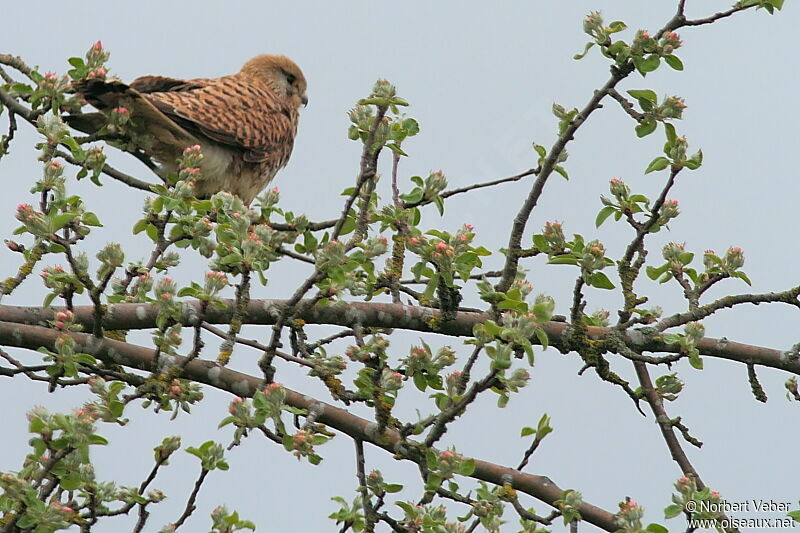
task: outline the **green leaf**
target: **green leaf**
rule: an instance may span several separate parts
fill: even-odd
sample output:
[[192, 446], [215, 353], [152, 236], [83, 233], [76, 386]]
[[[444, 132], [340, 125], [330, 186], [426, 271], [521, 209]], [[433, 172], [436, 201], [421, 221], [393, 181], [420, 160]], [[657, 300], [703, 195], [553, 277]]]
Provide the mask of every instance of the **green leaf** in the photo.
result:
[[683, 252], [678, 255], [678, 256], [679, 261], [684, 265], [688, 265], [692, 261], [694, 257], [694, 253], [690, 252]]
[[627, 93], [632, 97], [638, 100], [643, 99], [653, 103], [657, 103], [657, 96], [655, 92], [648, 89], [642, 90], [628, 90]]
[[659, 67], [661, 59], [657, 54], [652, 54], [647, 57], [643, 59], [638, 60], [634, 60], [636, 67], [643, 75], [649, 72], [655, 71]]
[[475, 470], [476, 466], [475, 459], [469, 458], [461, 464], [459, 469], [459, 473], [464, 476], [469, 476], [473, 474]]
[[664, 123], [667, 140], [670, 145], [674, 145], [675, 141], [676, 141], [677, 135], [674, 125], [669, 123]]
[[399, 145], [393, 142], [394, 143], [390, 143], [386, 144], [386, 147], [396, 154], [400, 155], [401, 156], [408, 156], [408, 154], [401, 149]]
[[506, 299], [499, 303], [497, 307], [501, 310], [510, 310], [508, 309], [516, 310], [522, 312], [527, 312], [528, 308], [527, 304], [524, 302]]
[[97, 361], [94, 357], [89, 354], [84, 353], [80, 353], [75, 355], [75, 361], [83, 364], [90, 365], [96, 365]]
[[420, 130], [418, 122], [412, 118], [408, 118], [402, 121], [402, 125], [408, 136], [413, 136], [419, 133]]
[[55, 231], [64, 227], [72, 221], [78, 214], [71, 212], [59, 214], [52, 219], [52, 229]]
[[647, 117], [640, 122], [635, 128], [636, 135], [640, 138], [644, 137], [654, 132], [657, 127], [657, 123], [653, 118]]
[[83, 224], [88, 226], [103, 227], [99, 220], [96, 214], [92, 212], [86, 212], [81, 216]]
[[666, 519], [670, 519], [679, 516], [683, 511], [683, 506], [675, 504], [672, 504], [665, 508], [664, 513]]
[[672, 68], [678, 71], [682, 71], [684, 68], [682, 61], [676, 56], [672, 55], [668, 55], [663, 57], [664, 61]]
[[574, 256], [567, 254], [555, 256], [548, 261], [548, 264], [558, 264], [577, 265], [578, 260]]
[[534, 234], [532, 238], [533, 244], [538, 250], [545, 251], [549, 249], [549, 245], [545, 237], [541, 234]]
[[590, 42], [586, 44], [586, 45], [583, 52], [579, 54], [574, 55], [572, 59], [578, 60], [582, 59], [595, 44], [594, 42]]
[[444, 214], [444, 200], [441, 196], [438, 196], [434, 197], [433, 202], [436, 206], [440, 216]]
[[659, 267], [646, 266], [646, 274], [651, 280], [655, 280], [667, 271], [669, 267], [667, 263]]
[[750, 286], [752, 285], [751, 281], [747, 275], [743, 272], [734, 272], [733, 276], [743, 280], [744, 282]]
[[81, 485], [81, 478], [77, 472], [66, 474], [66, 475], [60, 479], [60, 486], [65, 490], [71, 491], [78, 489]]
[[646, 527], [645, 532], [646, 533], [668, 533], [668, 529], [660, 524], [652, 523]]
[[549, 338], [547, 334], [543, 328], [537, 327], [534, 331], [535, 336], [536, 334], [537, 339], [543, 348], [546, 349], [549, 345]]
[[356, 226], [356, 222], [355, 217], [348, 216], [343, 225], [341, 230], [340, 235], [346, 235], [350, 233], [354, 230]]
[[613, 289], [616, 287], [603, 272], [594, 272], [590, 277], [588, 281], [588, 285], [601, 289]]
[[42, 304], [44, 308], [49, 308], [53, 301], [58, 295], [59, 294], [54, 292], [47, 295], [44, 300]]
[[145, 228], [145, 231], [148, 236], [153, 242], [157, 242], [158, 240], [158, 232], [157, 228], [153, 225], [151, 224], [147, 224]]
[[149, 223], [147, 219], [139, 219], [134, 226], [132, 231], [134, 235], [135, 235], [145, 230], [145, 229]]
[[424, 190], [418, 187], [408, 193], [402, 194], [398, 197], [403, 201], [410, 204], [416, 204], [422, 201], [424, 194]]
[[666, 168], [670, 165], [670, 161], [665, 157], [661, 156], [654, 159], [648, 166], [644, 173], [647, 174], [656, 171], [662, 170]]
[[106, 445], [108, 444], [108, 440], [103, 437], [99, 435], [89, 435], [88, 440], [89, 440], [89, 444], [96, 445]]
[[628, 28], [627, 27], [627, 26], [624, 22], [620, 21], [614, 21], [609, 24], [608, 28], [607, 28], [609, 33], [615, 33], [620, 32]]
[[427, 379], [423, 373], [419, 372], [414, 374], [413, 379], [414, 384], [417, 388], [419, 390], [423, 392], [426, 390], [427, 384]]
[[617, 211], [617, 208], [611, 205], [607, 205], [597, 213], [597, 218], [594, 219], [594, 227], [598, 228], [603, 225], [607, 218], [609, 217]]
[[689, 362], [692, 367], [699, 370], [703, 370], [703, 361], [700, 355], [698, 349], [694, 348], [689, 355]]
[[566, 180], [570, 179], [569, 178], [567, 171], [560, 165], [554, 165], [553, 170], [559, 174]]
[[524, 437], [532, 435], [536, 433], [536, 430], [530, 427], [523, 427], [520, 434], [521, 437]]

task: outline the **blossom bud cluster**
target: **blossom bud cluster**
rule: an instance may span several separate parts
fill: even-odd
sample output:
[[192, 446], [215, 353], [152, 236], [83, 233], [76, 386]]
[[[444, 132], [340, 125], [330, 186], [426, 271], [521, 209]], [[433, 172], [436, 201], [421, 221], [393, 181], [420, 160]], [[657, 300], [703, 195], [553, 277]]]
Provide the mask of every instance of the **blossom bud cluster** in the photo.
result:
[[616, 199], [619, 203], [623, 204], [627, 201], [630, 194], [630, 189], [621, 179], [617, 178], [612, 178], [609, 183], [610, 192]]
[[682, 256], [685, 251], [685, 243], [679, 243], [669, 242], [662, 249], [662, 256], [669, 264], [670, 270], [674, 272], [681, 272], [683, 269], [683, 265]]
[[182, 343], [183, 339], [181, 334], [182, 328], [180, 324], [174, 324], [164, 330], [155, 330], [152, 335], [154, 344], [163, 352], [167, 354], [175, 354], [177, 349]]
[[554, 251], [558, 251], [562, 250], [566, 244], [565, 236], [563, 230], [563, 224], [560, 222], [554, 221], [556, 222], [546, 222], [542, 235], [545, 239], [550, 247], [550, 250]]
[[113, 108], [109, 114], [109, 124], [115, 126], [120, 127], [124, 126], [129, 123], [131, 117], [130, 112], [128, 108], [124, 106], [120, 106]]
[[47, 266], [43, 268], [41, 275], [45, 285], [56, 293], [60, 294], [77, 289], [78, 287], [82, 287], [82, 285], [73, 274], [66, 272], [62, 266], [58, 265], [54, 266]]
[[392, 370], [386, 367], [384, 367], [381, 374], [380, 385], [381, 391], [386, 394], [393, 395], [403, 387], [403, 374]]
[[169, 302], [173, 300], [177, 291], [177, 287], [174, 281], [169, 277], [164, 277], [155, 284], [154, 292], [158, 302]]
[[113, 268], [117, 268], [123, 265], [125, 256], [120, 244], [118, 243], [109, 243], [97, 253], [96, 257], [102, 264]]
[[204, 289], [207, 294], [214, 295], [228, 285], [230, 284], [227, 277], [223, 272], [215, 271], [205, 273], [205, 282]]
[[351, 360], [355, 362], [368, 362], [374, 355], [383, 361], [386, 357], [386, 351], [389, 346], [389, 342], [384, 336], [376, 334], [372, 336], [365, 342], [363, 346], [353, 345], [349, 346], [345, 351], [345, 355]]
[[74, 313], [69, 310], [64, 311], [60, 311], [55, 314], [55, 320], [53, 324], [56, 329], [64, 330], [68, 330], [71, 325], [73, 324], [75, 317]]
[[684, 99], [676, 96], [672, 96], [665, 99], [662, 103], [656, 110], [654, 113], [655, 115], [665, 119], [682, 119], [682, 114], [686, 106]]
[[106, 157], [101, 146], [97, 146], [86, 149], [86, 156], [84, 163], [88, 169], [99, 171], [105, 165]]
[[386, 80], [384, 79], [378, 79], [374, 85], [372, 91], [372, 96], [380, 98], [391, 98], [396, 96], [396, 87]]
[[441, 169], [430, 173], [428, 177], [425, 179], [423, 197], [425, 200], [429, 201], [438, 196], [447, 186], [447, 179]]
[[744, 254], [742, 248], [738, 247], [730, 247], [727, 251], [724, 260], [725, 266], [728, 270], [730, 272], [736, 271], [744, 265]]
[[44, 167], [44, 175], [43, 186], [48, 190], [53, 189], [58, 182], [64, 183], [62, 176], [64, 169], [62, 163], [54, 159], [47, 162]]
[[341, 241], [333, 240], [317, 250], [316, 259], [317, 269], [324, 270], [343, 265], [347, 258], [345, 250], [345, 245]]
[[686, 154], [688, 147], [688, 143], [685, 137], [681, 136], [676, 137], [674, 142], [668, 151], [668, 155], [672, 160], [672, 161], [677, 163], [682, 162], [686, 160]]
[[463, 456], [455, 451], [456, 450], [452, 448], [441, 452], [440, 451], [437, 457], [437, 473], [446, 479], [452, 477], [453, 474], [459, 472], [464, 462]]
[[631, 54], [636, 57], [641, 57], [644, 53], [653, 51], [655, 47], [656, 43], [655, 39], [645, 30], [640, 29], [636, 32], [630, 48]]
[[26, 230], [35, 236], [40, 237], [45, 237], [52, 234], [52, 229], [46, 216], [42, 213], [36, 210], [29, 204], [18, 204], [16, 212], [15, 218], [22, 223]]
[[605, 29], [603, 25], [604, 21], [600, 12], [592, 12], [583, 20], [583, 31], [587, 34], [598, 40], [602, 40], [605, 39]]
[[525, 368], [516, 368], [509, 377], [503, 379], [506, 389], [510, 392], [516, 392], [520, 389], [526, 386], [531, 378], [530, 374]]
[[103, 66], [110, 56], [110, 53], [104, 50], [102, 42], [98, 39], [92, 46], [86, 54], [86, 66], [89, 70], [88, 78], [104, 79], [108, 71]]
[[131, 292], [135, 295], [140, 296], [140, 300], [143, 300], [145, 295], [151, 291], [154, 285], [154, 281], [150, 273], [144, 273], [137, 276], [134, 280], [133, 288]]
[[434, 357], [429, 346], [426, 344], [422, 346], [412, 346], [408, 356], [401, 361], [406, 366], [406, 374], [410, 377], [418, 373], [423, 372], [432, 375], [436, 375], [442, 369], [455, 363], [456, 357], [455, 351], [449, 346], [445, 346], [439, 349]]
[[462, 372], [460, 371], [455, 371], [445, 377], [445, 381], [446, 393], [449, 398], [456, 399], [459, 394], [461, 390]]
[[293, 454], [296, 457], [306, 456], [314, 453], [313, 443], [312, 442], [313, 434], [304, 429], [299, 429], [292, 438], [291, 442], [291, 446], [294, 451]]
[[658, 221], [657, 221], [659, 225], [665, 225], [671, 220], [677, 217], [680, 213], [678, 206], [679, 204], [677, 200], [671, 199], [667, 199], [663, 204], [659, 214]]
[[610, 312], [603, 309], [599, 309], [592, 313], [591, 317], [593, 324], [602, 327], [607, 327], [610, 322]]
[[644, 509], [632, 500], [628, 500], [619, 504], [620, 509], [616, 516], [617, 521], [620, 525], [624, 533], [637, 533], [643, 530], [641, 520], [644, 515]]
[[668, 55], [673, 53], [677, 49], [681, 47], [683, 43], [679, 35], [673, 31], [662, 36], [659, 42], [660, 47], [663, 55]]
[[605, 255], [605, 249], [602, 243], [597, 240], [593, 240], [586, 244], [580, 262], [581, 267], [584, 272], [590, 273], [603, 268], [606, 266]]
[[372, 259], [386, 253], [388, 249], [388, 238], [381, 236], [377, 237], [372, 237], [361, 243], [359, 243], [359, 247], [363, 249], [367, 259]]
[[705, 336], [705, 329], [701, 322], [690, 322], [685, 325], [684, 330], [687, 340], [692, 346], [696, 346]]
[[274, 187], [263, 192], [259, 197], [259, 201], [261, 208], [267, 208], [275, 206], [279, 202], [280, 198], [280, 192], [278, 187]]

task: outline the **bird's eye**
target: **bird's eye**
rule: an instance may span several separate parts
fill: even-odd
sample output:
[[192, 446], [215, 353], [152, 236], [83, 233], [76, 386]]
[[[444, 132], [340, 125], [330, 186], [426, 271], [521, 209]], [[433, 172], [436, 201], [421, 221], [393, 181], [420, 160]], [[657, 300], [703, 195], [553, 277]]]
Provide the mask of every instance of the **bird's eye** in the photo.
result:
[[289, 84], [294, 84], [296, 80], [296, 76], [290, 73], [286, 73], [286, 78]]

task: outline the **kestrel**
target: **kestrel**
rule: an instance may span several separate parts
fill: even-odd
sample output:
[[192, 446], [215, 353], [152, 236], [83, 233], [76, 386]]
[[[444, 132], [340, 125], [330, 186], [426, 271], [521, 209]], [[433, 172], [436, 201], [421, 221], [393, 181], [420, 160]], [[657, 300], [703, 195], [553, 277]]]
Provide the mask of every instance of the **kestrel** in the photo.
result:
[[[141, 148], [158, 162], [166, 172], [176, 172], [178, 159], [187, 147], [200, 144], [204, 157], [201, 166], [202, 179], [195, 184], [195, 196], [208, 197], [219, 191], [227, 191], [240, 197], [246, 204], [250, 203], [288, 162], [297, 130], [299, 106], [307, 104], [305, 77], [299, 67], [284, 55], [257, 55], [245, 64], [238, 73], [220, 78], [184, 80], [159, 76], [143, 76], [128, 84], [118, 81], [89, 79], [76, 83], [76, 91], [103, 113], [124, 108], [130, 115], [129, 129], [143, 142]], [[93, 134], [106, 120], [99, 113], [67, 116], [68, 123], [77, 129]]]

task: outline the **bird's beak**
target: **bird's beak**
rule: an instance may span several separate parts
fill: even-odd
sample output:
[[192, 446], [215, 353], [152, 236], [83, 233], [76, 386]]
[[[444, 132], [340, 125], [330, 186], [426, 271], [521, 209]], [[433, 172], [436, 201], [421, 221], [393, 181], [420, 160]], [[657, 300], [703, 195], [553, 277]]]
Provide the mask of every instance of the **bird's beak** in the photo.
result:
[[308, 102], [308, 98], [305, 93], [300, 96], [301, 100], [301, 101], [304, 107], [307, 106]]

